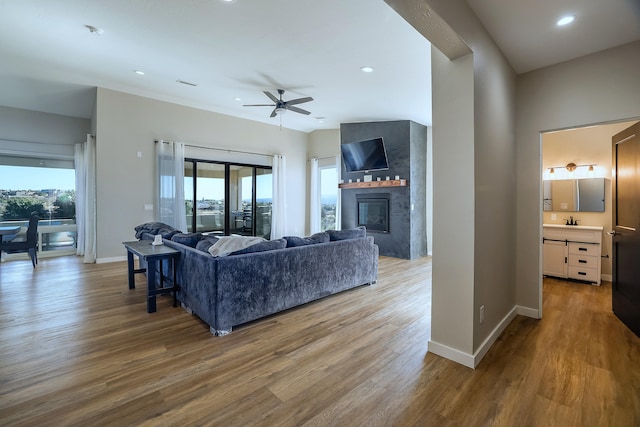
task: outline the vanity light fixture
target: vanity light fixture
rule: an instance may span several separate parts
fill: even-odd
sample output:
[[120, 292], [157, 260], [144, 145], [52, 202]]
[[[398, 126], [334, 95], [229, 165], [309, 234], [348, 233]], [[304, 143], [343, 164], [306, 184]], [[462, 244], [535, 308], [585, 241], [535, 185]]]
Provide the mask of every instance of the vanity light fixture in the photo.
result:
[[571, 173], [575, 171], [579, 168], [584, 167], [588, 168], [588, 172], [590, 173], [594, 173], [595, 171], [595, 164], [582, 164], [578, 165], [572, 162], [571, 162], [563, 166], [559, 166], [551, 167], [547, 168], [550, 174], [554, 174], [556, 168], [560, 169], [562, 168], [566, 169], [567, 172]]

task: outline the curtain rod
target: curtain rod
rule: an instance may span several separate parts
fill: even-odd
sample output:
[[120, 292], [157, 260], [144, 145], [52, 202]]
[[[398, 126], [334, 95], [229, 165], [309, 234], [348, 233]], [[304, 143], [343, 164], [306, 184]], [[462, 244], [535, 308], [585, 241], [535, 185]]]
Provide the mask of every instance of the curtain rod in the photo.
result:
[[4, 139], [0, 139], [0, 142], [17, 143], [22, 143], [35, 144], [46, 145], [67, 146], [73, 146], [77, 143], [72, 142], [72, 143], [53, 143], [43, 142], [33, 141], [13, 140], [15, 139], [8, 140]]
[[316, 158], [318, 160], [323, 160], [336, 159], [337, 156], [329, 156], [327, 157], [313, 157], [307, 160], [308, 161], [313, 160], [311, 159]]
[[[219, 148], [211, 147], [200, 146], [191, 144], [184, 143], [184, 145], [189, 147], [220, 151], [230, 153], [236, 153], [254, 155], [262, 156], [266, 157], [271, 158], [276, 154], [271, 155], [271, 154], [258, 153], [246, 151], [235, 150]], [[177, 141], [161, 140], [154, 140], [155, 143], [166, 143], [175, 142]]]

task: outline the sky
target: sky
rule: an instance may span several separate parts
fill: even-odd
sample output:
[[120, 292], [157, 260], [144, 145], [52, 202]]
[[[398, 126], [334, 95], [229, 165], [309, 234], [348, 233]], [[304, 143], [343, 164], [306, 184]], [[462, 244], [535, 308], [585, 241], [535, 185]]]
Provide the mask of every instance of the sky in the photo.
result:
[[37, 190], [48, 189], [71, 190], [75, 189], [75, 169], [48, 168], [36, 167], [12, 166], [0, 165], [0, 190]]
[[[71, 169], [12, 166], [0, 165], [0, 190], [37, 190], [48, 189], [71, 190], [75, 189], [75, 171]], [[321, 169], [321, 197], [336, 195], [337, 191], [338, 180], [334, 169]], [[200, 184], [206, 188], [199, 188], [204, 194], [211, 195], [224, 195], [223, 180], [201, 180]], [[270, 180], [272, 175], [257, 175], [258, 185], [257, 199], [267, 199], [272, 197], [272, 187], [263, 180]], [[246, 177], [247, 182], [243, 182], [243, 199], [251, 199], [251, 192], [250, 177]], [[189, 188], [184, 188], [188, 195]], [[215, 196], [211, 199], [219, 198]]]

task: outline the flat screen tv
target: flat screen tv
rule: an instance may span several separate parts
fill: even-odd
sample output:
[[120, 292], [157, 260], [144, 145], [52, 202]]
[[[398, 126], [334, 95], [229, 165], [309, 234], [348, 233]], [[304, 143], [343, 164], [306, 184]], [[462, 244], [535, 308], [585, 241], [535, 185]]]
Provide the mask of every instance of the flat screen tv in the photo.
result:
[[378, 170], [384, 170], [389, 169], [387, 157], [384, 142], [382, 137], [341, 144], [341, 149], [343, 161], [347, 172], [371, 171]]

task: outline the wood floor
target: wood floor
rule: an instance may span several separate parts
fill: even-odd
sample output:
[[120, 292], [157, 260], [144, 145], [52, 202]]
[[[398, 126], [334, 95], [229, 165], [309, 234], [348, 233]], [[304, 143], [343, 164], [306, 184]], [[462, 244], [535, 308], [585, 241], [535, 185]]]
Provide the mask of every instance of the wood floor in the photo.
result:
[[25, 260], [0, 265], [0, 425], [5, 426], [165, 426], [555, 426], [640, 426], [640, 341], [610, 313], [610, 283], [600, 287], [550, 280], [545, 281], [543, 321], [517, 316], [474, 371], [426, 352], [429, 333], [431, 259], [408, 261], [381, 257], [378, 284], [362, 287], [240, 327], [225, 337], [213, 337], [204, 323], [171, 304], [171, 297], [159, 297], [157, 313], [147, 314], [142, 276], [135, 291], [127, 288], [126, 263], [83, 265], [75, 256], [42, 260], [35, 271]]

